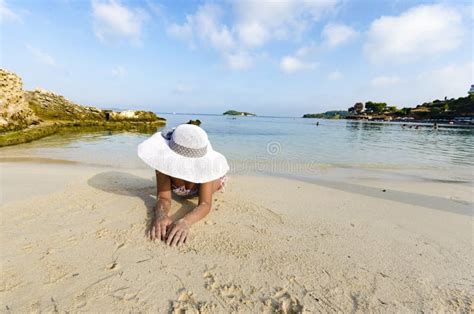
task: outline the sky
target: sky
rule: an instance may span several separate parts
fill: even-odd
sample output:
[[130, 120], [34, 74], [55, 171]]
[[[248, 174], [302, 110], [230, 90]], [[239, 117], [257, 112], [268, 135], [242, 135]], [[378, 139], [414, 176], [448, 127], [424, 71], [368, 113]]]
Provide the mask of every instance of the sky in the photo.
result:
[[259, 115], [291, 116], [349, 108], [356, 102], [381, 101], [400, 107], [410, 107], [437, 99], [465, 96], [474, 79], [473, 5], [471, 1], [357, 0], [224, 0], [220, 1], [96, 0], [0, 0], [0, 67], [15, 72], [23, 78], [25, 89], [43, 88], [58, 93], [77, 103], [105, 108], [144, 109], [158, 112], [219, 113], [229, 109], [253, 112]]

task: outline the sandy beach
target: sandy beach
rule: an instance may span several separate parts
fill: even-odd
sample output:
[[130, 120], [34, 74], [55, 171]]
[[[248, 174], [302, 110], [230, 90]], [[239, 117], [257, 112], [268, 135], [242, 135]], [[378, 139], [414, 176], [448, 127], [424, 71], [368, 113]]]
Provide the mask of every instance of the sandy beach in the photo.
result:
[[[0, 313], [162, 313], [190, 314], [224, 313], [474, 313], [474, 108], [473, 1], [460, 0], [360, 1], [332, 0], [214, 0], [180, 1], [140, 0], [26, 1], [0, 0]], [[186, 243], [171, 247], [163, 241], [150, 239], [151, 229], [171, 243]]]
[[[145, 236], [155, 198], [155, 184], [150, 170], [90, 166], [57, 160], [26, 158], [15, 160], [3, 159], [0, 165], [2, 194], [0, 237], [1, 249], [0, 299], [2, 312], [174, 312], [198, 313], [311, 312], [383, 312], [430, 311], [468, 312], [473, 310], [473, 251], [472, 186], [465, 183], [389, 179], [355, 178], [342, 182], [327, 180], [298, 180], [265, 176], [231, 176], [226, 191], [215, 195], [212, 213], [193, 227], [187, 246], [176, 248], [149, 241]], [[196, 201], [175, 199], [172, 211], [174, 219], [192, 208]]]

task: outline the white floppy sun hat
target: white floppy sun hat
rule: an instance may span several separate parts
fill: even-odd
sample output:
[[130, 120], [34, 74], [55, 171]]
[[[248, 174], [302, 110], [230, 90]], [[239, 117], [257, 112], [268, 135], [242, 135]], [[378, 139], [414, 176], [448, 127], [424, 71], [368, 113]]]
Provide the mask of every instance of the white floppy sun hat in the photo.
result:
[[221, 154], [213, 150], [206, 133], [203, 129], [197, 126], [188, 124], [182, 124], [172, 130], [160, 132], [156, 133], [138, 146], [138, 156], [149, 166], [163, 173], [172, 177], [182, 179], [189, 182], [200, 183], [210, 182], [223, 176], [228, 172], [229, 168], [226, 158]]

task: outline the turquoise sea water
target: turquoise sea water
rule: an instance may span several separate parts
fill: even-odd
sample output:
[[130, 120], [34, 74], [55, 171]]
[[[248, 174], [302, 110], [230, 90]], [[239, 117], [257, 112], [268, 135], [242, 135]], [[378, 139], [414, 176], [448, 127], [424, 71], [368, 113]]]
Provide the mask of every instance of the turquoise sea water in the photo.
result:
[[[207, 131], [214, 149], [222, 153], [228, 158], [233, 172], [270, 172], [290, 174], [294, 173], [309, 174], [316, 169], [335, 168], [390, 169], [420, 171], [437, 171], [451, 178], [473, 179], [474, 159], [474, 129], [444, 126], [435, 131], [430, 125], [421, 125], [418, 129], [404, 127], [397, 123], [369, 122], [342, 120], [325, 120], [294, 118], [266, 117], [233, 117], [216, 115], [205, 115], [159, 114], [168, 120], [167, 129], [192, 119], [200, 119], [202, 123], [201, 127]], [[136, 146], [150, 135], [125, 132], [95, 132], [89, 133], [51, 136], [31, 143], [0, 149], [1, 156], [17, 156], [26, 155], [78, 161], [87, 163], [129, 168], [146, 167], [136, 156]]]

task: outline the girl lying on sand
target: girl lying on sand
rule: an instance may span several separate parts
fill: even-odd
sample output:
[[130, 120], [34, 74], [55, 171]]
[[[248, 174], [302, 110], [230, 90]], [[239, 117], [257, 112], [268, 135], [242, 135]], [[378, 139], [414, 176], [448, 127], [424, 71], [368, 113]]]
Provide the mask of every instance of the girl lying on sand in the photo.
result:
[[[229, 169], [226, 159], [223, 155], [213, 150], [205, 131], [198, 126], [187, 124], [183, 124], [170, 131], [158, 132], [138, 146], [138, 156], [147, 164], [155, 169], [157, 185], [157, 201], [154, 218], [149, 235], [152, 240], [159, 239], [172, 246], [185, 244], [189, 232], [190, 226], [204, 217], [210, 212], [212, 203], [212, 194], [222, 189], [226, 179], [225, 175]], [[172, 221], [168, 214], [171, 207], [172, 193], [185, 198], [199, 196], [198, 206], [177, 221]]]

